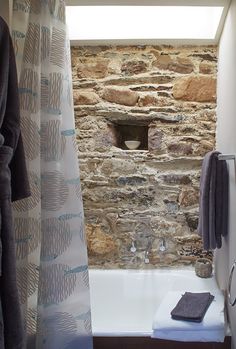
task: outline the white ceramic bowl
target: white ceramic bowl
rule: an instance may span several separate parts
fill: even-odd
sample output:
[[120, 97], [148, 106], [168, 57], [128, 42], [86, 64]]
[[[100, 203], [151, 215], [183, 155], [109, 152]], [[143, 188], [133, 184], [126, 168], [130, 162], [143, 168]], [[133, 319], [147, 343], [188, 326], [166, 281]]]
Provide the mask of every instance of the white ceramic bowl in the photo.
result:
[[128, 149], [132, 150], [137, 149], [140, 145], [141, 142], [139, 141], [133, 140], [129, 140], [131, 141], [125, 141], [125, 145], [126, 145]]

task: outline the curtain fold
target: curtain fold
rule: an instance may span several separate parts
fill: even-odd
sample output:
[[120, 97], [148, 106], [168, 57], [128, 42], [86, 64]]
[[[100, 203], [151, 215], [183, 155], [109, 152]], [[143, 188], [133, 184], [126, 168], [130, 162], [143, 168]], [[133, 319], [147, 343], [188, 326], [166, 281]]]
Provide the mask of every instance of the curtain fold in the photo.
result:
[[70, 57], [70, 48], [65, 21], [65, 3], [61, 0], [13, 0], [12, 33], [18, 71], [21, 117], [21, 125], [31, 189], [31, 197], [14, 203], [14, 220], [16, 240], [17, 266], [17, 280], [27, 336], [26, 347], [31, 349], [92, 349], [92, 343], [87, 253], [84, 231], [83, 210], [78, 163], [73, 108]]

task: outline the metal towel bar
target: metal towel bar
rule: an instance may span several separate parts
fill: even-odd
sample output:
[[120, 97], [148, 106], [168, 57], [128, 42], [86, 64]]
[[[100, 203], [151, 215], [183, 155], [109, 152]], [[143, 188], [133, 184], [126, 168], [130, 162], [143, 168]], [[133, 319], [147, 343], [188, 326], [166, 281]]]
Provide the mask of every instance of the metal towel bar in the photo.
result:
[[235, 162], [236, 156], [234, 154], [219, 154], [218, 157], [219, 160], [234, 160]]
[[234, 272], [236, 265], [236, 260], [235, 260], [231, 268], [229, 279], [228, 286], [228, 301], [231, 306], [235, 306], [236, 302], [236, 296], [235, 298], [232, 302], [231, 297], [231, 286]]
[[218, 160], [234, 160], [234, 167], [235, 179], [236, 177], [236, 155], [234, 154], [219, 154], [218, 156]]

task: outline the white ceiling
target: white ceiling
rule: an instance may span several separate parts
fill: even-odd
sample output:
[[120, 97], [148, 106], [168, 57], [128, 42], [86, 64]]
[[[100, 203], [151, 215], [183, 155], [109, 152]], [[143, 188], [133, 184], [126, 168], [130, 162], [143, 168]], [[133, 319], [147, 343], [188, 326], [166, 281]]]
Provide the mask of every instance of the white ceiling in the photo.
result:
[[[74, 45], [123, 45], [132, 44], [136, 45], [159, 44], [165, 43], [174, 45], [193, 44], [217, 44], [221, 35], [226, 15], [230, 4], [230, 0], [155, 0], [66, 0], [67, 6], [82, 6], [84, 15], [80, 19], [80, 10], [73, 20], [74, 8], [72, 12], [72, 16], [68, 14], [68, 21], [69, 29], [73, 38], [70, 43]], [[220, 6], [224, 7], [215, 37], [205, 36], [200, 31], [202, 25], [207, 26], [208, 18], [213, 19], [208, 15], [204, 25], [203, 21], [204, 17], [202, 14], [198, 21], [194, 19], [191, 23], [195, 21], [195, 32], [199, 32], [199, 37], [188, 35], [190, 30], [186, 30], [186, 35], [177, 38], [174, 31], [173, 38], [169, 35], [163, 39], [161, 35], [148, 35], [148, 28], [146, 28], [152, 21], [148, 22], [148, 9], [145, 8], [149, 6], [202, 6], [213, 7]], [[140, 31], [140, 36], [132, 34], [128, 34], [129, 30], [135, 26], [135, 20], [132, 25], [129, 21], [138, 17], [138, 9], [133, 11], [136, 15], [127, 17], [131, 20], [127, 20], [127, 30], [128, 37], [122, 36], [118, 37], [114, 30], [114, 38], [112, 37], [111, 30], [114, 21], [117, 28], [121, 23], [125, 33], [125, 18], [129, 9], [124, 12], [120, 12], [120, 22], [115, 17], [113, 22], [106, 7], [102, 10], [99, 6], [143, 6], [146, 13], [145, 17], [147, 20], [146, 27], [144, 21], [142, 24], [145, 30]], [[104, 28], [103, 33], [99, 36], [103, 22], [110, 28], [106, 35], [106, 28]], [[87, 8], [87, 13], [85, 9], [90, 6], [96, 6], [96, 12], [98, 12], [98, 16]], [[181, 22], [179, 14], [178, 15], [179, 21], [174, 27], [178, 29], [179, 24], [186, 19], [186, 15]], [[198, 14], [198, 8], [193, 12]], [[101, 20], [104, 11], [104, 21]], [[136, 23], [138, 32], [140, 26]], [[85, 16], [89, 19], [84, 21]], [[94, 38], [92, 32], [94, 29]], [[154, 14], [150, 13], [150, 17]], [[149, 33], [153, 34], [151, 30]], [[144, 32], [146, 31], [146, 36]]]

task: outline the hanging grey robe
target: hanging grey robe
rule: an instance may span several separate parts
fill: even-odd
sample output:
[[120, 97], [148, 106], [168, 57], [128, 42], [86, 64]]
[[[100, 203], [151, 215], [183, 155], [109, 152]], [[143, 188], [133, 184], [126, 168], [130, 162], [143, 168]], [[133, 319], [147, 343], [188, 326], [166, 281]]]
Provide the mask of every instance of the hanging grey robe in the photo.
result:
[[24, 153], [20, 131], [20, 119], [18, 93], [17, 78], [14, 52], [8, 28], [4, 21], [0, 16], [0, 262], [0, 298], [1, 302], [0, 307], [1, 312], [0, 333], [0, 349], [23, 349], [23, 327], [20, 310], [16, 281], [16, 266], [14, 233], [12, 224], [11, 201], [28, 197], [30, 193], [25, 163]]

